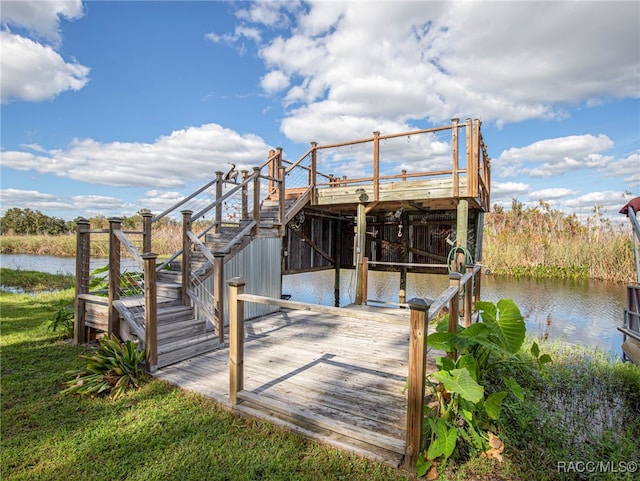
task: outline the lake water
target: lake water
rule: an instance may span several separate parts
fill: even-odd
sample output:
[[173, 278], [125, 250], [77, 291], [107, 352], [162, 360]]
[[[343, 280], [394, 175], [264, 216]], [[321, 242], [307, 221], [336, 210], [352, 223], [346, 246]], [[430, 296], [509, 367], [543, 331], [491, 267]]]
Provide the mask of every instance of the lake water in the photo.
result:
[[[551, 280], [511, 279], [483, 275], [481, 300], [496, 302], [504, 298], [513, 298], [525, 318], [527, 332], [541, 338], [558, 339], [575, 344], [600, 348], [620, 358], [622, 337], [616, 328], [622, 325], [622, 315], [625, 304], [626, 287], [622, 285], [592, 281], [578, 282]], [[292, 300], [334, 306], [334, 272], [329, 270], [310, 273], [288, 275], [283, 277], [283, 293], [290, 294]], [[33, 270], [52, 273], [75, 274], [75, 259], [46, 256], [0, 254], [0, 266], [14, 269]], [[434, 299], [449, 285], [447, 276], [420, 274], [407, 274], [407, 300], [416, 297], [427, 297]], [[391, 302], [398, 302], [399, 274], [387, 272], [369, 272], [368, 298]], [[341, 306], [353, 302], [355, 295], [355, 272], [344, 268], [341, 272], [340, 296]], [[106, 264], [106, 260], [95, 260], [92, 269]]]

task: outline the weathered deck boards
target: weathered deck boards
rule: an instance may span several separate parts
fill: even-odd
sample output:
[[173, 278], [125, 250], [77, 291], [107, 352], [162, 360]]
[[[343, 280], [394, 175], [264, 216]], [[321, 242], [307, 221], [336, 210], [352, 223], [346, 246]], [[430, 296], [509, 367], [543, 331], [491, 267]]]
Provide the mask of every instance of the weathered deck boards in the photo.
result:
[[[406, 416], [406, 397], [403, 391], [408, 369], [408, 326], [409, 310], [393, 309], [396, 316], [407, 319], [407, 327], [353, 318], [342, 318], [301, 310], [286, 310], [246, 322], [244, 369], [244, 390], [238, 395], [244, 401], [234, 408], [241, 412], [267, 419], [332, 445], [395, 465], [400, 465], [404, 443]], [[154, 375], [186, 389], [197, 391], [229, 407], [228, 348], [223, 348], [159, 370]], [[430, 352], [428, 370], [435, 370], [433, 356]]]

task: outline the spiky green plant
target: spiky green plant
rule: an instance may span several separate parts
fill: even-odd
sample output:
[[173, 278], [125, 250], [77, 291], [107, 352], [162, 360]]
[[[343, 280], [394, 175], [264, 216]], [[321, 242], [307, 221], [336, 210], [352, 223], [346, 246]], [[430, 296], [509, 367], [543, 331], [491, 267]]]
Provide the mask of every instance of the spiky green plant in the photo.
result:
[[73, 304], [68, 303], [65, 299], [59, 302], [59, 306], [53, 317], [44, 322], [48, 330], [55, 331], [61, 331], [65, 338], [71, 338], [74, 334], [74, 317]]
[[66, 382], [67, 387], [60, 393], [67, 394], [93, 395], [108, 394], [115, 399], [123, 395], [128, 389], [133, 387], [137, 388], [144, 375], [143, 365], [145, 357], [145, 350], [139, 350], [136, 344], [132, 340], [122, 343], [113, 337], [109, 338], [105, 337], [100, 340], [98, 349], [92, 356], [81, 356], [89, 361], [85, 367], [76, 371], [68, 371], [69, 374], [74, 375], [74, 379]]

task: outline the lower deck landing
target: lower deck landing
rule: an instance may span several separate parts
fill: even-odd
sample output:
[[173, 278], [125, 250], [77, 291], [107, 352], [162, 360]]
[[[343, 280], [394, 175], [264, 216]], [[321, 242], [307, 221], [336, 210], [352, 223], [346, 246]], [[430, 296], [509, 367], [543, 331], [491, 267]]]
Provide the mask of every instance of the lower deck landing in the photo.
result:
[[[390, 324], [347, 317], [337, 318], [331, 315], [299, 310], [285, 310], [245, 323], [244, 390], [239, 393], [242, 402], [232, 408], [239, 412], [266, 419], [326, 443], [396, 466], [400, 465], [404, 449], [406, 418], [406, 396], [403, 392], [408, 371], [409, 310], [394, 309], [399, 319], [406, 318], [406, 325]], [[228, 349], [225, 347], [156, 371], [153, 376], [212, 398], [229, 407]], [[431, 353], [428, 357], [428, 373], [435, 370], [434, 357]]]

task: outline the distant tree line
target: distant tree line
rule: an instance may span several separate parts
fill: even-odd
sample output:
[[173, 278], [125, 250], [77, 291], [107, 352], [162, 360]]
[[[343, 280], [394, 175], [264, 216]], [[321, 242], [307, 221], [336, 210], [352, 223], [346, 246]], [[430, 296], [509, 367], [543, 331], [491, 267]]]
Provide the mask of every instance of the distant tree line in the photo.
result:
[[59, 235], [69, 233], [75, 231], [75, 223], [71, 221], [66, 221], [63, 219], [48, 216], [37, 210], [14, 208], [9, 208], [0, 219], [0, 235], [12, 234], [19, 235]]

